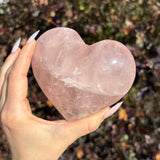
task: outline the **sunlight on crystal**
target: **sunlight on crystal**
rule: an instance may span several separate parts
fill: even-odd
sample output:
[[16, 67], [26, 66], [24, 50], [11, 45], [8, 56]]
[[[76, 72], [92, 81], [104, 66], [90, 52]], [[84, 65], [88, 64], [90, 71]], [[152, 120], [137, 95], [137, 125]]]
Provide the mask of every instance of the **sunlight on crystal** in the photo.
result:
[[113, 60], [112, 63], [112, 64], [116, 64], [117, 62], [117, 60]]

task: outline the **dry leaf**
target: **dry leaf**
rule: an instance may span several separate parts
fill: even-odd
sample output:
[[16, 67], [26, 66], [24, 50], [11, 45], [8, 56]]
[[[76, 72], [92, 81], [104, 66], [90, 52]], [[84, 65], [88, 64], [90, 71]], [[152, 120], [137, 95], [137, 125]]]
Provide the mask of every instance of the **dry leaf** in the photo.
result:
[[155, 160], [160, 160], [160, 153], [157, 153], [155, 156]]
[[82, 158], [84, 154], [82, 150], [78, 150], [76, 154], [76, 155], [78, 159]]
[[125, 110], [126, 109], [120, 108], [119, 113], [119, 119], [122, 120], [127, 121], [128, 120], [128, 116]]
[[50, 102], [52, 101], [47, 100], [46, 103], [49, 107], [52, 107], [54, 105]]
[[51, 17], [55, 17], [56, 13], [53, 11], [51, 11], [50, 14]]

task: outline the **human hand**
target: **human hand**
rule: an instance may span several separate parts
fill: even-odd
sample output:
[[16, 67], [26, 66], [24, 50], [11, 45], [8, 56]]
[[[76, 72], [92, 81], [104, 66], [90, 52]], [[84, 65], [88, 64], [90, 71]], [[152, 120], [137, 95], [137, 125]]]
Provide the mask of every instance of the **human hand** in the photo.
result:
[[27, 74], [31, 61], [32, 56], [35, 48], [36, 41], [32, 38], [36, 36], [32, 36], [28, 43], [21, 49], [17, 47], [14, 50], [7, 58], [2, 67], [0, 73], [0, 120], [1, 126], [8, 140], [12, 155], [12, 160], [57, 160], [67, 147], [80, 137], [96, 130], [104, 119], [107, 118], [119, 109], [121, 103], [119, 103], [110, 109], [110, 107], [107, 107], [99, 112], [86, 118], [79, 120], [71, 122], [64, 120], [52, 121], [48, 121], [37, 117], [32, 114], [29, 102], [27, 98], [28, 82], [27, 78]]

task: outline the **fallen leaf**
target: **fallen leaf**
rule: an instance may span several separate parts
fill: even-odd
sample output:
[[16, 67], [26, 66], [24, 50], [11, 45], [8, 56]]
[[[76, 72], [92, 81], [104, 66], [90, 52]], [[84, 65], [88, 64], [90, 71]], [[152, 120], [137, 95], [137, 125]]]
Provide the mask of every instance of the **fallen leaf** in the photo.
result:
[[56, 13], [53, 11], [51, 11], [50, 14], [51, 17], [55, 17]]
[[54, 105], [50, 102], [52, 101], [47, 100], [46, 103], [49, 107], [52, 107]]
[[84, 153], [82, 150], [78, 150], [76, 154], [77, 158], [79, 159], [83, 157]]
[[127, 27], [134, 25], [133, 24], [133, 22], [128, 19], [126, 19], [125, 24]]
[[155, 156], [155, 160], [160, 160], [160, 153], [157, 153]]
[[128, 120], [128, 116], [125, 110], [126, 109], [120, 108], [119, 112], [119, 116], [118, 114], [120, 120], [128, 121], [126, 120]]

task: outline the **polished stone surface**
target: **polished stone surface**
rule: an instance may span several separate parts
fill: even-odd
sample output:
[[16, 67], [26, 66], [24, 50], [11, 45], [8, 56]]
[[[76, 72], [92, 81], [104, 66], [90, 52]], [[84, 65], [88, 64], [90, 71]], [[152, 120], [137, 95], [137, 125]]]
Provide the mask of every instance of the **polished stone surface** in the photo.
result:
[[83, 118], [89, 115], [97, 112], [104, 108], [113, 104], [125, 95], [131, 87], [133, 83], [135, 76], [136, 69], [135, 66], [135, 62], [132, 55], [125, 45], [119, 42], [112, 40], [104, 40], [91, 45], [87, 45], [80, 37], [78, 33], [72, 29], [67, 28], [63, 27], [59, 27], [50, 30], [41, 35], [37, 42], [35, 52], [33, 56], [32, 63], [33, 72], [36, 79], [39, 85], [45, 94], [48, 98], [62, 115], [63, 115], [65, 119], [72, 121], [78, 119]]

